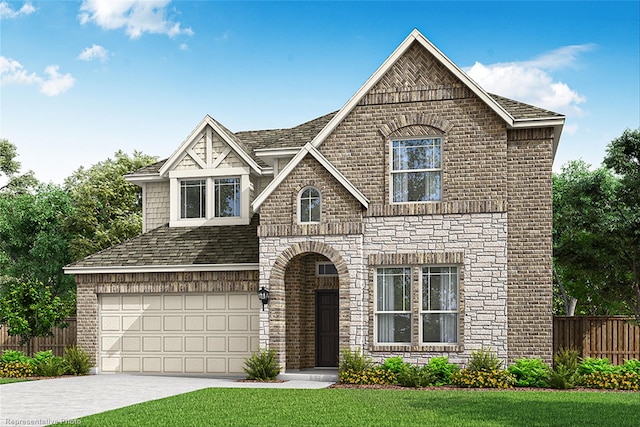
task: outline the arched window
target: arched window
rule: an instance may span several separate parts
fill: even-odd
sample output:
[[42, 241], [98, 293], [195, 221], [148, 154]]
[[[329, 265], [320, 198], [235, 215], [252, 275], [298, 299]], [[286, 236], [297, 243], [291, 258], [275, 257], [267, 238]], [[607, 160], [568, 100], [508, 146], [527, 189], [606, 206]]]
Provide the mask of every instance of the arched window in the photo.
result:
[[321, 216], [321, 198], [319, 190], [314, 187], [306, 187], [299, 193], [298, 200], [298, 215], [299, 223], [319, 223]]

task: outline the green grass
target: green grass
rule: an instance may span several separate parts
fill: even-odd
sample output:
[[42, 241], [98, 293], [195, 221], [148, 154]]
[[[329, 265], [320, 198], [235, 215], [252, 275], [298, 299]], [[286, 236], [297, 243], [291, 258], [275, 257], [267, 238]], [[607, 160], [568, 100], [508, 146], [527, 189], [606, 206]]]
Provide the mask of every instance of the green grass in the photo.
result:
[[15, 383], [16, 382], [30, 381], [29, 379], [23, 378], [10, 378], [0, 377], [0, 385], [3, 384]]
[[277, 389], [206, 389], [145, 403], [82, 418], [82, 427], [139, 426], [306, 426], [559, 426], [640, 426], [640, 393], [568, 392], [448, 390], [392, 390], [346, 389], [295, 390]]

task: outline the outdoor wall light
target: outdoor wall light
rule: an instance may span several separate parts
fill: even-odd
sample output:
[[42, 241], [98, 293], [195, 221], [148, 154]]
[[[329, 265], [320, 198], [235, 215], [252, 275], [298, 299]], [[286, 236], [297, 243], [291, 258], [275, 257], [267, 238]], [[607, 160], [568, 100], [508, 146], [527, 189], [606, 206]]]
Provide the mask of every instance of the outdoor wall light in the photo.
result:
[[257, 291], [259, 300], [262, 302], [262, 309], [264, 312], [264, 308], [267, 303], [268, 305], [269, 299], [269, 291], [263, 286]]

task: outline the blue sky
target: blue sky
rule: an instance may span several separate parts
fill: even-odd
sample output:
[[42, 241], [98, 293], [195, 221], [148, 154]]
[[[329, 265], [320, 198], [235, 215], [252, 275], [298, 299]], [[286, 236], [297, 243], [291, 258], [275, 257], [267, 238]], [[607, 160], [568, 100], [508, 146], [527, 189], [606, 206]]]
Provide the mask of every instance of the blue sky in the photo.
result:
[[0, 1], [0, 136], [16, 144], [23, 170], [33, 170], [39, 180], [60, 183], [81, 165], [86, 167], [112, 156], [119, 148], [130, 154], [135, 149], [162, 158], [169, 156], [207, 113], [234, 131], [290, 127], [341, 108], [415, 27], [488, 91], [566, 114], [567, 120], [553, 168], [557, 171], [569, 160], [581, 158], [593, 165], [601, 164], [607, 144], [625, 129], [640, 127], [640, 2], [547, 2], [459, 2], [301, 2], [137, 1], [91, 0], [87, 1]]

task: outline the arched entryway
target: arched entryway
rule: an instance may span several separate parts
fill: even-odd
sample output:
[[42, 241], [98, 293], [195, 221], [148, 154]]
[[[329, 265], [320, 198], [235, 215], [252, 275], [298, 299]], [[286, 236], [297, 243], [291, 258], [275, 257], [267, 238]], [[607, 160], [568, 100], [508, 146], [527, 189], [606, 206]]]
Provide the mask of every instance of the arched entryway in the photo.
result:
[[339, 253], [328, 245], [318, 242], [304, 242], [290, 247], [279, 256], [271, 272], [269, 283], [272, 299], [270, 303], [270, 347], [277, 350], [280, 356], [280, 361], [287, 370], [321, 367], [337, 367], [340, 349], [348, 347], [349, 315], [349, 275], [347, 267]]

